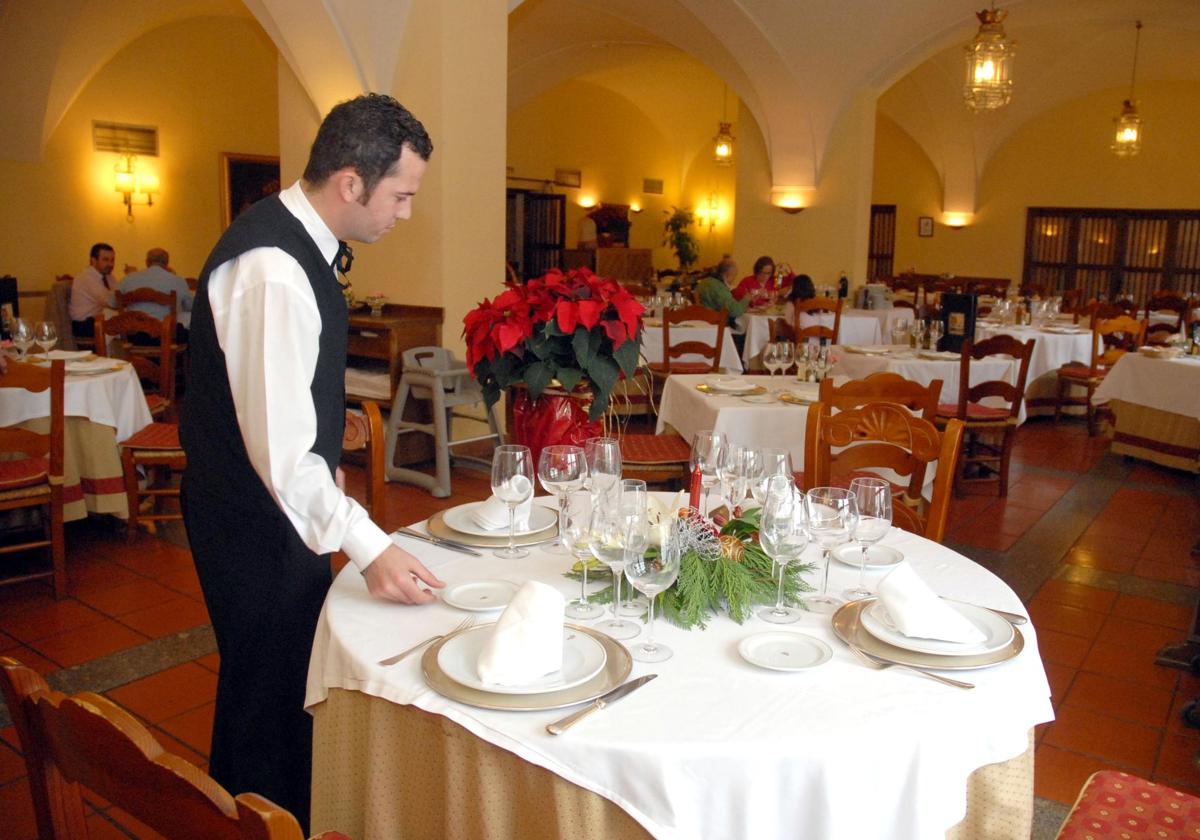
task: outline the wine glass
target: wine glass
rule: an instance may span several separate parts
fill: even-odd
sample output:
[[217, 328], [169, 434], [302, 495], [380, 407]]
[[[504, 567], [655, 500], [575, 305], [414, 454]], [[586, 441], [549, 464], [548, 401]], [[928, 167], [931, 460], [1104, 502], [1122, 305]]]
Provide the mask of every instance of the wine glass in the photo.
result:
[[803, 504], [793, 491], [793, 483], [789, 476], [774, 475], [769, 480], [766, 500], [760, 522], [760, 545], [779, 567], [779, 580], [776, 605], [761, 610], [756, 614], [766, 621], [779, 624], [794, 623], [801, 615], [800, 609], [784, 606], [784, 585], [788, 563], [800, 557], [809, 540], [804, 528], [804, 511]]
[[846, 589], [843, 594], [850, 600], [869, 597], [874, 593], [865, 586], [865, 571], [867, 563], [869, 546], [881, 540], [890, 530], [892, 518], [892, 487], [888, 481], [878, 478], [862, 477], [851, 480], [849, 490], [854, 496], [859, 515], [853, 533], [854, 541], [860, 544], [862, 548], [858, 585]]
[[517, 508], [533, 496], [533, 473], [531, 453], [528, 447], [520, 445], [501, 445], [494, 451], [491, 479], [491, 487], [494, 495], [506, 504], [508, 511], [508, 548], [494, 550], [495, 556], [504, 559], [518, 559], [528, 556], [529, 551], [515, 547], [515, 520]]
[[907, 337], [909, 330], [909, 324], [907, 319], [899, 318], [892, 324], [890, 336], [892, 345], [902, 345], [907, 343]]
[[910, 327], [909, 334], [909, 342], [910, 348], [915, 350], [921, 348], [925, 337], [925, 330], [923, 321], [918, 318], [914, 318]]
[[654, 634], [655, 603], [658, 594], [670, 587], [678, 577], [681, 562], [682, 544], [681, 524], [676, 520], [671, 524], [669, 532], [656, 556], [633, 556], [627, 564], [625, 572], [631, 584], [646, 596], [649, 601], [648, 636], [646, 641], [633, 647], [631, 652], [634, 659], [643, 662], [661, 662], [670, 658], [674, 652], [668, 647], [656, 642]]
[[568, 603], [564, 613], [569, 617], [577, 619], [595, 619], [603, 614], [603, 607], [589, 601], [587, 592], [588, 576], [588, 566], [592, 559], [588, 541], [590, 520], [592, 508], [590, 494], [583, 492], [574, 492], [566, 494], [566, 504], [560, 515], [560, 533], [568, 550], [573, 558], [581, 563], [582, 571], [581, 594], [579, 598]]
[[616, 504], [607, 504], [598, 499], [593, 501], [588, 536], [588, 546], [594, 557], [609, 566], [613, 574], [612, 617], [598, 626], [614, 639], [630, 639], [640, 634], [640, 628], [634, 623], [621, 619], [618, 610], [621, 592], [621, 579], [627, 558], [626, 549], [631, 523], [627, 525], [627, 519], [632, 519], [637, 503], [631, 503], [629, 517], [623, 515], [623, 508], [619, 499]]
[[700, 513], [706, 514], [709, 491], [718, 481], [717, 473], [721, 451], [726, 444], [725, 436], [721, 433], [713, 431], [698, 431], [693, 440], [689, 462], [689, 472], [694, 473], [696, 469], [700, 469], [703, 494]]
[[755, 501], [762, 507], [766, 502], [769, 481], [772, 476], [783, 475], [794, 481], [794, 477], [790, 455], [787, 450], [766, 448], [758, 451], [759, 460], [761, 465], [755, 478], [750, 482], [751, 492]]
[[762, 358], [762, 363], [768, 372], [769, 376], [773, 379], [779, 363], [778, 350], [776, 343], [772, 342], [768, 342], [763, 349]]
[[584, 448], [587, 471], [587, 482], [594, 498], [607, 496], [617, 488], [622, 470], [622, 459], [619, 441], [613, 438], [597, 437], [585, 441]]
[[939, 350], [938, 344], [943, 334], [943, 329], [941, 319], [931, 319], [929, 323], [928, 330], [930, 350]]
[[824, 380], [830, 366], [829, 359], [829, 345], [820, 345], [816, 350], [815, 355], [810, 363], [813, 369], [815, 381], [820, 382]]
[[[571, 445], [552, 445], [543, 448], [539, 456], [538, 477], [544, 489], [548, 492], [556, 496], [560, 523], [567, 494], [583, 488], [587, 474], [587, 467], [583, 448]], [[554, 553], [566, 553], [568, 550], [561, 539], [557, 539], [546, 549]]]
[[[620, 505], [623, 515], [627, 517], [640, 517], [631, 536], [626, 539], [627, 560], [642, 554], [648, 546], [650, 534], [647, 487], [646, 482], [640, 479], [623, 479], [620, 484]], [[617, 613], [626, 616], [642, 616], [646, 610], [645, 602], [630, 587], [618, 606]]]
[[780, 367], [780, 372], [785, 375], [795, 362], [795, 346], [789, 341], [777, 342], [778, 350], [778, 359]]
[[821, 613], [831, 613], [843, 603], [841, 599], [827, 593], [830, 554], [835, 547], [849, 540], [857, 522], [857, 508], [854, 495], [846, 488], [818, 487], [808, 492], [805, 498], [808, 532], [823, 550], [823, 567], [821, 571], [821, 586], [818, 594], [805, 596], [803, 600], [811, 611]]
[[738, 500], [738, 485], [744, 472], [742, 462], [747, 448], [737, 444], [729, 443], [721, 448], [718, 460], [717, 472], [721, 487], [721, 492], [731, 511]]
[[33, 331], [26, 319], [16, 318], [13, 323], [11, 329], [11, 336], [13, 344], [18, 350], [23, 361], [26, 357], [28, 349], [34, 342], [34, 336]]
[[57, 342], [57, 335], [55, 327], [53, 323], [46, 321], [38, 322], [34, 330], [34, 340], [48, 360], [48, 354]]

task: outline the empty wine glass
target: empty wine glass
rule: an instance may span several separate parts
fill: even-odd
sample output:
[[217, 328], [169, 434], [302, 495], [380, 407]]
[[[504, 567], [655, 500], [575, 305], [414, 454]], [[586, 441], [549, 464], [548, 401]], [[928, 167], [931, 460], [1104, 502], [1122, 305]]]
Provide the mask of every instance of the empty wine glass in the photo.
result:
[[931, 319], [928, 326], [929, 346], [931, 350], [940, 350], [939, 343], [943, 333], [943, 327], [940, 319]]
[[814, 375], [815, 382], [821, 382], [827, 374], [830, 366], [829, 357], [829, 345], [821, 345], [816, 351], [810, 362]]
[[[544, 489], [556, 497], [560, 524], [563, 515], [563, 511], [567, 494], [583, 488], [587, 477], [587, 467], [583, 448], [571, 445], [552, 445], [543, 448], [539, 456], [538, 477]], [[546, 549], [552, 552], [561, 554], [567, 551], [561, 539], [557, 539]]]
[[721, 487], [721, 493], [731, 510], [738, 500], [738, 485], [744, 473], [742, 462], [747, 448], [737, 444], [729, 443], [721, 448], [718, 463], [718, 477]]
[[903, 345], [907, 343], [907, 337], [909, 329], [909, 324], [907, 319], [903, 318], [899, 318], [892, 324], [890, 336], [892, 345]]
[[888, 481], [878, 478], [862, 477], [851, 480], [849, 491], [854, 495], [858, 513], [858, 517], [853, 533], [854, 541], [861, 545], [860, 573], [857, 585], [846, 589], [843, 594], [850, 600], [869, 597], [874, 593], [865, 586], [865, 573], [870, 545], [880, 541], [890, 530], [892, 519], [892, 488]]
[[[623, 479], [620, 484], [620, 505], [624, 516], [634, 518], [631, 532], [626, 539], [627, 561], [644, 553], [648, 545], [651, 534], [649, 519], [647, 486], [645, 481], [640, 479]], [[645, 601], [629, 586], [617, 608], [618, 614], [625, 616], [642, 616], [646, 611]]]
[[809, 491], [805, 498], [808, 532], [824, 551], [821, 571], [821, 585], [817, 594], [804, 596], [803, 601], [811, 611], [819, 613], [831, 613], [843, 603], [841, 599], [827, 593], [830, 555], [834, 548], [850, 539], [857, 521], [857, 508], [854, 496], [846, 488], [820, 487]]
[[633, 659], [644, 662], [660, 662], [668, 659], [674, 654], [670, 648], [656, 642], [654, 634], [655, 604], [658, 594], [664, 591], [674, 583], [679, 574], [682, 550], [681, 524], [677, 520], [672, 523], [659, 551], [653, 556], [640, 555], [631, 557], [626, 566], [625, 572], [631, 584], [646, 596], [649, 602], [648, 637], [646, 641], [633, 647], [631, 651]]
[[760, 522], [760, 545], [778, 566], [779, 580], [776, 605], [761, 610], [756, 614], [767, 622], [783, 624], [796, 622], [801, 614], [800, 609], [784, 606], [784, 588], [787, 564], [800, 557], [809, 540], [804, 528], [804, 511], [803, 504], [793, 491], [793, 483], [789, 476], [776, 475], [771, 477], [768, 483], [767, 497]]
[[48, 359], [48, 354], [57, 342], [57, 333], [54, 324], [45, 320], [37, 323], [34, 332], [34, 341], [42, 351], [42, 352]]
[[[612, 617], [598, 626], [606, 633], [616, 639], [629, 639], [638, 635], [641, 629], [635, 624], [620, 618], [618, 611], [620, 603], [622, 574], [627, 560], [626, 548], [630, 535], [632, 523], [626, 521], [634, 517], [637, 502], [631, 502], [628, 516], [623, 513], [625, 509], [619, 499], [616, 504], [605, 503], [597, 497], [593, 502], [588, 537], [588, 546], [594, 557], [608, 566], [613, 574]], [[648, 521], [646, 530], [648, 542]]]
[[504, 549], [497, 549], [493, 554], [503, 559], [518, 559], [528, 556], [529, 551], [515, 547], [515, 520], [517, 508], [533, 497], [533, 471], [531, 453], [528, 447], [520, 445], [501, 445], [494, 451], [491, 480], [491, 487], [494, 495], [506, 504], [508, 511], [508, 546]]
[[593, 560], [588, 541], [592, 507], [590, 494], [583, 492], [574, 492], [567, 494], [566, 504], [560, 515], [560, 533], [565, 544], [572, 557], [582, 565], [581, 593], [579, 598], [569, 602], [565, 609], [565, 614], [569, 617], [577, 619], [593, 619], [603, 614], [602, 606], [589, 601], [587, 589], [588, 579], [588, 565]]
[[766, 501], [769, 481], [772, 476], [779, 475], [785, 476], [794, 481], [794, 477], [790, 455], [787, 450], [767, 448], [758, 451], [758, 455], [761, 466], [754, 480], [750, 482], [751, 492], [755, 501], [762, 507]]
[[777, 342], [778, 350], [778, 359], [780, 367], [780, 372], [785, 375], [795, 362], [795, 346], [789, 341]]
[[721, 448], [727, 444], [724, 435], [713, 431], [698, 431], [693, 440], [689, 462], [689, 470], [692, 474], [698, 468], [700, 469], [703, 494], [700, 513], [704, 515], [707, 511], [708, 491], [718, 483], [718, 470]]
[[920, 349], [925, 339], [925, 329], [923, 321], [918, 318], [914, 318], [910, 327], [909, 334], [909, 344], [911, 349]]
[[613, 438], [598, 437], [585, 440], [584, 448], [587, 471], [587, 484], [593, 495], [593, 499], [610, 495], [617, 488], [622, 470], [622, 459], [619, 441]]
[[778, 348], [775, 342], [768, 342], [765, 346], [762, 353], [762, 363], [768, 372], [769, 376], [773, 378], [779, 367]]
[[34, 342], [34, 337], [33, 330], [25, 319], [17, 318], [12, 322], [11, 332], [11, 336], [13, 344], [18, 350], [22, 361], [26, 358], [28, 349]]

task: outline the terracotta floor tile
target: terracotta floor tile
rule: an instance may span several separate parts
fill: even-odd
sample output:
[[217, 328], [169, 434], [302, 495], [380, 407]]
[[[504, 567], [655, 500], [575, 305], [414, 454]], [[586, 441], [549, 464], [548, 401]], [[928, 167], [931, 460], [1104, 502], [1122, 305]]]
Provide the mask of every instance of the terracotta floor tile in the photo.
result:
[[141, 578], [137, 578], [131, 582], [105, 590], [80, 595], [79, 599], [95, 609], [108, 615], [115, 617], [165, 603], [176, 599], [178, 595], [152, 580]]
[[220, 658], [218, 653], [213, 653], [196, 659], [195, 663], [215, 673], [219, 673], [219, 668]]
[[1121, 769], [1105, 761], [1049, 745], [1044, 742], [1036, 747], [1035, 758], [1035, 795], [1068, 805], [1073, 804], [1088, 777], [1095, 771], [1103, 769]]
[[1089, 650], [1093, 643], [1092, 639], [1053, 630], [1037, 624], [1037, 632], [1039, 651], [1045, 662], [1063, 665], [1073, 669], [1078, 669], [1084, 661]]
[[198, 577], [194, 567], [189, 565], [165, 569], [156, 575], [156, 580], [164, 586], [196, 600], [202, 600], [202, 591]]
[[1135, 513], [1123, 513], [1119, 515], [1101, 515], [1094, 519], [1085, 531], [1085, 536], [1105, 538], [1114, 537], [1140, 541], [1144, 544], [1155, 531], [1158, 514], [1156, 513], [1153, 519], [1148, 519]]
[[10, 748], [6, 745], [0, 743], [0, 785], [6, 784], [26, 775], [26, 767], [23, 757], [15, 750]]
[[986, 528], [994, 527], [1004, 533], [1019, 536], [1023, 534], [1041, 518], [1043, 511], [1039, 509], [1020, 505], [1006, 499], [995, 500], [987, 509], [976, 516], [973, 521], [974, 525]]
[[1080, 671], [1063, 703], [1063, 707], [1076, 706], [1086, 710], [1110, 715], [1128, 721], [1155, 727], [1164, 727], [1173, 699], [1171, 691], [1108, 676]]
[[1109, 590], [1052, 578], [1046, 581], [1036, 595], [1034, 600], [1042, 600], [1077, 607], [1095, 612], [1108, 613], [1117, 598], [1117, 593]]
[[44, 676], [61, 669], [61, 665], [46, 658], [36, 651], [26, 646], [18, 646], [0, 651], [0, 656], [8, 656]]
[[215, 696], [217, 678], [215, 674], [192, 663], [185, 663], [109, 691], [107, 695], [114, 701], [150, 722], [157, 723], [213, 701]]
[[995, 499], [991, 496], [977, 495], [979, 496], [955, 496], [951, 502], [948, 521], [954, 523], [968, 520], [989, 506]]
[[1191, 737], [1169, 732], [1165, 737], [1154, 773], [1154, 779], [1163, 781], [1177, 788], [1193, 794], [1200, 795], [1200, 768], [1197, 764], [1197, 755], [1200, 750], [1200, 737]]
[[1131, 572], [1138, 560], [1137, 555], [1095, 553], [1091, 550], [1072, 547], [1063, 560], [1067, 564], [1109, 572], [1126, 573]]
[[1122, 558], [1139, 558], [1142, 549], [1149, 540], [1144, 537], [1111, 537], [1085, 534], [1076, 541], [1074, 548], [1084, 551], [1094, 556]]
[[133, 572], [113, 562], [98, 562], [86, 564], [68, 564], [70, 569], [68, 591], [73, 596], [100, 592], [144, 579]]
[[1173, 494], [1158, 490], [1137, 488], [1126, 486], [1118, 489], [1110, 499], [1110, 505], [1118, 505], [1131, 508], [1136, 507], [1154, 508], [1160, 510], [1165, 510], [1174, 498]]
[[1030, 616], [1039, 632], [1043, 629], [1053, 630], [1091, 639], [1096, 636], [1105, 619], [1105, 614], [1050, 601], [1034, 599], [1028, 606]]
[[1162, 646], [1181, 641], [1181, 633], [1177, 629], [1112, 615], [1107, 618], [1097, 637], [1097, 641], [1135, 649], [1151, 659]]
[[109, 619], [105, 619], [99, 623], [40, 640], [31, 644], [33, 648], [47, 657], [68, 667], [145, 643], [148, 638]]
[[1138, 464], [1129, 474], [1128, 481], [1136, 483], [1144, 483], [1157, 484], [1185, 488], [1193, 485], [1195, 479], [1193, 474], [1149, 464]]
[[1181, 630], [1188, 629], [1195, 610], [1195, 606], [1187, 606], [1125, 593], [1121, 593], [1112, 609], [1113, 615]]
[[1133, 573], [1141, 577], [1181, 584], [1186, 586], [1200, 587], [1200, 568], [1192, 568], [1170, 563], [1157, 562], [1140, 558], [1135, 564]]
[[1179, 674], [1178, 670], [1155, 664], [1153, 655], [1138, 647], [1121, 645], [1097, 639], [1080, 670], [1131, 681], [1171, 691], [1175, 690]]
[[991, 549], [999, 551], [1007, 551], [1019, 538], [1020, 534], [1006, 534], [999, 531], [985, 528], [979, 528], [972, 523], [970, 531], [960, 537], [956, 537], [957, 541], [980, 548]]
[[173, 736], [158, 726], [153, 726], [150, 730], [166, 751], [183, 758], [207, 772], [208, 765], [207, 756], [208, 745], [206, 743], [204, 751], [198, 751]]
[[0, 787], [0, 812], [3, 816], [3, 835], [6, 840], [35, 840], [38, 836], [37, 826], [27, 779], [23, 778]]
[[1043, 664], [1051, 689], [1051, 698], [1056, 707], [1063, 701], [1077, 673], [1076, 669], [1045, 660]]
[[215, 703], [209, 703], [160, 722], [158, 726], [202, 756], [207, 757], [211, 741]]
[[1010, 487], [1009, 491], [1008, 500], [1011, 504], [1032, 508], [1042, 511], [1048, 510], [1056, 504], [1070, 487], [1044, 484], [1038, 477], [1026, 476]]
[[0, 627], [9, 635], [27, 643], [85, 626], [97, 624], [105, 619], [104, 615], [72, 599], [68, 599], [61, 601], [52, 601], [48, 604], [38, 604], [29, 608], [0, 615]]
[[211, 623], [205, 606], [192, 599], [178, 596], [173, 599], [151, 607], [122, 615], [120, 621], [150, 638], [159, 638], [191, 628]]
[[1148, 776], [1152, 771], [1164, 730], [1125, 721], [1106, 715], [1066, 704], [1059, 709], [1058, 716], [1043, 738], [1043, 744], [1118, 763], [1126, 766], [1139, 775]]

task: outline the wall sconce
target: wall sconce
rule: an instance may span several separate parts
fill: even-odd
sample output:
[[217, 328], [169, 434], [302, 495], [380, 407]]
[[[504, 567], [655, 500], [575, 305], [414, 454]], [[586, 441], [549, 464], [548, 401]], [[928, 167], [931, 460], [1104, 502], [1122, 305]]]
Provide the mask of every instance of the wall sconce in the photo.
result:
[[590, 195], [582, 195], [577, 202], [582, 208], [589, 209], [597, 205], [597, 200], [595, 196], [588, 194]]
[[644, 209], [640, 203], [636, 201], [632, 201], [629, 206], [631, 213], [640, 214]]
[[133, 222], [133, 204], [153, 206], [153, 195], [160, 191], [158, 175], [137, 171], [137, 155], [127, 154], [114, 166], [114, 190], [123, 194], [123, 202], [127, 209], [127, 222]]
[[710, 193], [705, 203], [699, 204], [694, 212], [697, 221], [702, 225], [707, 225], [711, 233], [715, 225], [721, 218], [721, 213], [717, 194], [715, 191]]
[[953, 230], [960, 230], [971, 223], [974, 214], [963, 212], [946, 212], [942, 214], [942, 223]]
[[811, 204], [811, 199], [814, 189], [803, 187], [774, 187], [771, 192], [771, 204], [789, 214], [798, 214]]

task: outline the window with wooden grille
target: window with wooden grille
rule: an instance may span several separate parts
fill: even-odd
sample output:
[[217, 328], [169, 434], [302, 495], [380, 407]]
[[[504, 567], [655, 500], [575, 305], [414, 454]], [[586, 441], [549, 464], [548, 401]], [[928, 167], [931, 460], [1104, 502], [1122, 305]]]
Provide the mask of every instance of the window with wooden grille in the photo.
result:
[[1082, 299], [1129, 297], [1141, 304], [1158, 289], [1170, 289], [1186, 297], [1200, 294], [1200, 210], [1149, 210], [1030, 207], [1027, 214], [1024, 284], [1044, 290], [1048, 295], [1079, 288]]
[[869, 251], [868, 256], [867, 279], [871, 281], [892, 276], [894, 272], [893, 267], [895, 244], [896, 205], [872, 205], [871, 210]]

